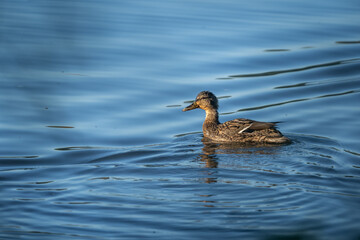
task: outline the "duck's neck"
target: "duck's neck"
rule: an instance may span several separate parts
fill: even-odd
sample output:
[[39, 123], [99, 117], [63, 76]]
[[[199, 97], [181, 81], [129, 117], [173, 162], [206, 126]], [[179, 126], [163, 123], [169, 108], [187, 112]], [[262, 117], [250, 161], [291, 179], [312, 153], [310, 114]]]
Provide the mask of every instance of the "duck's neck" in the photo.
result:
[[216, 124], [216, 125], [220, 124], [219, 120], [218, 113], [217, 109], [211, 108], [210, 109], [206, 109], [206, 116], [204, 124], [205, 123], [212, 124]]
[[220, 123], [218, 119], [218, 113], [216, 109], [206, 109], [206, 116], [205, 120], [203, 124], [203, 133], [205, 137], [210, 137], [210, 138], [214, 135], [216, 135], [218, 124], [220, 124]]

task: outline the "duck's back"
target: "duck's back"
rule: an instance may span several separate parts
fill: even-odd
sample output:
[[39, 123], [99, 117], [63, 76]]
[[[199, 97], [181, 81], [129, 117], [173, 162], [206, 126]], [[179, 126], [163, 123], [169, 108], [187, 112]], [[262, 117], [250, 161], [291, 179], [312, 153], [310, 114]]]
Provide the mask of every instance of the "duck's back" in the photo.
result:
[[233, 142], [256, 143], [287, 143], [291, 141], [282, 135], [281, 132], [276, 129], [276, 122], [260, 122], [248, 119], [240, 118], [229, 121], [217, 125], [217, 128], [212, 130], [212, 132], [206, 136], [216, 141], [227, 142]]

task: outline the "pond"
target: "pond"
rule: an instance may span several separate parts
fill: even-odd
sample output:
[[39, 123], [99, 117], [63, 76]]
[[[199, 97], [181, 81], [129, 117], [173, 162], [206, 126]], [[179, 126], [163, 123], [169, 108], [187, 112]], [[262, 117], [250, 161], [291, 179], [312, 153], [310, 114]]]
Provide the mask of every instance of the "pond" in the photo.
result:
[[[360, 64], [360, 3], [354, 0], [336, 1], [264, 1], [214, 1], [114, 0], [36, 1], [1, 1], [0, 26], [0, 133], [0, 239], [297, 239], [358, 239], [360, 235]], [[203, 90], [213, 91], [219, 98], [221, 122], [239, 118], [248, 118], [260, 121], [280, 122], [278, 129], [292, 140], [292, 144], [272, 146], [247, 146], [236, 144], [220, 144], [203, 141], [202, 126], [205, 114], [202, 110], [181, 112]]]

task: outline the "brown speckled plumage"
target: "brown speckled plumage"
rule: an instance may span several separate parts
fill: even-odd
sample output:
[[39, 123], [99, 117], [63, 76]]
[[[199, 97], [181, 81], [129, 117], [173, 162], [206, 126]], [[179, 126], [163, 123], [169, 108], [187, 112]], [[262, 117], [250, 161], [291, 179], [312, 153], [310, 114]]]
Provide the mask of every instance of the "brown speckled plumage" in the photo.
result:
[[203, 126], [203, 133], [205, 137], [218, 142], [231, 142], [254, 143], [273, 143], [278, 144], [285, 143], [289, 143], [290, 141], [287, 137], [283, 136], [281, 132], [276, 129], [276, 123], [270, 122], [260, 122], [248, 119], [241, 118], [228, 121], [224, 123], [220, 123], [218, 119], [218, 101], [215, 95], [208, 91], [203, 91], [198, 94], [194, 102], [182, 111], [186, 111], [198, 108], [205, 110], [206, 116]]

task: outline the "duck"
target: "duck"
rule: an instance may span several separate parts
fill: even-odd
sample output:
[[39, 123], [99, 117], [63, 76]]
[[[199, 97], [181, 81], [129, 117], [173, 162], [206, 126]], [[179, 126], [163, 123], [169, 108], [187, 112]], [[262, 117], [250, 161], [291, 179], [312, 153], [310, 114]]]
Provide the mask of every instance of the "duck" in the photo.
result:
[[291, 140], [283, 135], [276, 127], [277, 122], [262, 122], [244, 118], [240, 118], [221, 123], [219, 121], [219, 115], [218, 110], [219, 106], [217, 97], [211, 91], [202, 91], [197, 96], [194, 102], [182, 110], [183, 112], [199, 108], [205, 110], [206, 116], [202, 127], [204, 138], [214, 142], [244, 143], [257, 144], [286, 144], [291, 142]]

